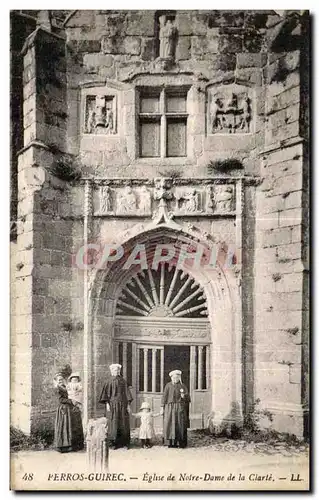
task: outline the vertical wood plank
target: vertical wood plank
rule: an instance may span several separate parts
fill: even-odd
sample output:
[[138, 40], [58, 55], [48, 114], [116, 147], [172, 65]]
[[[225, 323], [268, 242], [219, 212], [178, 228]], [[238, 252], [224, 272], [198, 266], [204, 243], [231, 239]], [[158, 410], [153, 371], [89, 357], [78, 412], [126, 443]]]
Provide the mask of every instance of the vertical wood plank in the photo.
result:
[[127, 342], [123, 342], [123, 352], [122, 350], [123, 356], [123, 376], [126, 380], [127, 376]]
[[156, 393], [156, 348], [152, 348], [152, 392]]
[[202, 390], [202, 378], [203, 360], [203, 346], [198, 346], [198, 389]]
[[210, 346], [206, 346], [206, 389], [209, 389], [210, 387], [210, 381], [211, 383], [210, 374]]
[[144, 392], [147, 392], [148, 386], [148, 367], [147, 358], [148, 350], [147, 348], [143, 348], [144, 360]]
[[[190, 391], [191, 393], [194, 391], [195, 387], [195, 372], [196, 368], [195, 363], [195, 349], [196, 347], [192, 345], [190, 348]], [[192, 393], [191, 395], [191, 399], [193, 399], [192, 397]]]
[[160, 351], [160, 360], [161, 364], [160, 369], [160, 387], [162, 393], [164, 389], [164, 349], [163, 347]]

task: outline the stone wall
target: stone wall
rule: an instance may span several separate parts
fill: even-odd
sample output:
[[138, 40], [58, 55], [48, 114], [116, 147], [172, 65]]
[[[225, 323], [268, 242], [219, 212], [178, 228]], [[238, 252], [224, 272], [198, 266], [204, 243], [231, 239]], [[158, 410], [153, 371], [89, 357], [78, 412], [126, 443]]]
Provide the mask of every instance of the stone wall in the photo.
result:
[[[178, 33], [174, 62], [160, 58], [159, 21], [163, 11], [74, 11], [58, 29], [47, 20], [27, 39], [24, 50], [24, 148], [19, 157], [19, 222], [17, 248], [16, 348], [14, 355], [17, 366], [13, 402], [15, 423], [27, 431], [32, 421], [35, 429], [53, 415], [52, 376], [65, 364], [71, 364], [73, 370], [84, 370], [83, 344], [88, 325], [84, 316], [84, 274], [74, 266], [74, 255], [84, 241], [84, 215], [87, 211], [83, 182], [64, 177], [66, 170], [75, 168], [96, 181], [148, 183], [161, 176], [201, 183], [235, 181], [240, 202], [233, 215], [220, 217], [209, 214], [189, 218], [185, 212], [176, 216], [177, 221], [196, 225], [218, 242], [228, 238], [242, 253], [242, 289], [243, 401], [246, 414], [258, 397], [262, 406], [274, 414], [273, 428], [302, 435], [307, 401], [307, 327], [307, 263], [304, 249], [307, 245], [307, 111], [307, 90], [305, 58], [309, 47], [299, 45], [305, 36], [298, 14], [287, 21], [272, 11], [174, 11], [163, 13], [172, 17]], [[168, 89], [174, 86], [187, 88], [187, 158], [139, 158], [138, 90], [150, 86]], [[144, 219], [89, 212], [89, 241], [108, 242]], [[246, 96], [248, 121], [229, 133], [232, 122], [218, 121], [212, 111], [215, 98], [226, 107], [225, 89], [241, 102]], [[114, 117], [111, 133], [91, 134], [87, 125], [89, 100], [105, 98]], [[102, 381], [103, 368], [111, 359], [111, 349], [102, 334], [111, 327], [108, 316], [100, 313], [92, 339], [93, 357]]]
[[[306, 433], [308, 406], [307, 390], [308, 356], [308, 286], [307, 282], [308, 268], [307, 250], [308, 244], [308, 189], [309, 169], [307, 149], [307, 124], [303, 117], [302, 104], [307, 107], [304, 100], [307, 89], [300, 87], [300, 78], [306, 82], [308, 51], [307, 34], [296, 30], [285, 42], [286, 46], [278, 45], [278, 38], [273, 40], [264, 74], [267, 87], [267, 106], [265, 136], [266, 147], [262, 154], [261, 174], [263, 181], [257, 193], [256, 258], [255, 383], [256, 396], [274, 416], [274, 425], [277, 429], [299, 435]], [[290, 46], [297, 46], [300, 35], [304, 37], [302, 49], [289, 51]], [[305, 65], [301, 74], [299, 65], [302, 58]]]

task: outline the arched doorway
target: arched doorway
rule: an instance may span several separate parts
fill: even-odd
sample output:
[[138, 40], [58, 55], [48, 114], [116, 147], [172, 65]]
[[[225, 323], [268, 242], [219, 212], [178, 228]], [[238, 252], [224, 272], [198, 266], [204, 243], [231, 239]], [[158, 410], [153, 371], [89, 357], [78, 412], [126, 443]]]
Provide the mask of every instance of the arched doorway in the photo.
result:
[[[171, 366], [183, 370], [192, 394], [192, 426], [199, 428], [207, 425], [208, 416], [217, 428], [236, 422], [240, 425], [242, 418], [242, 338], [240, 282], [234, 269], [223, 269], [218, 266], [202, 266], [185, 270], [177, 269], [176, 261], [152, 271], [152, 258], [156, 244], [192, 244], [202, 241], [176, 224], [172, 227], [166, 223], [151, 225], [149, 230], [142, 226], [134, 227], [131, 233], [119, 236], [118, 241], [124, 248], [123, 260], [112, 262], [108, 268], [99, 270], [95, 273], [90, 294], [90, 308], [91, 356], [87, 366], [90, 373], [89, 401], [90, 415], [101, 415], [103, 410], [98, 403], [101, 388], [108, 374], [108, 364], [120, 360], [125, 374], [131, 384], [137, 406], [142, 399], [152, 399], [154, 409], [158, 409], [163, 384], [170, 380], [166, 378], [170, 366], [169, 359], [173, 360]], [[147, 270], [137, 266], [127, 269], [124, 265], [126, 256], [138, 245], [148, 245]], [[175, 362], [183, 359], [184, 367], [176, 366]]]
[[151, 268], [139, 271], [128, 280], [123, 287], [116, 304], [113, 359], [123, 365], [123, 375], [128, 381], [133, 393], [136, 409], [138, 409], [142, 401], [148, 401], [155, 413], [159, 411], [164, 386], [169, 379], [169, 372], [174, 369], [181, 369], [183, 381], [189, 389], [192, 403], [190, 416], [191, 428], [204, 427], [211, 408], [210, 354], [211, 350], [211, 339], [206, 297], [203, 288], [187, 273], [181, 269], [162, 263], [157, 270]]

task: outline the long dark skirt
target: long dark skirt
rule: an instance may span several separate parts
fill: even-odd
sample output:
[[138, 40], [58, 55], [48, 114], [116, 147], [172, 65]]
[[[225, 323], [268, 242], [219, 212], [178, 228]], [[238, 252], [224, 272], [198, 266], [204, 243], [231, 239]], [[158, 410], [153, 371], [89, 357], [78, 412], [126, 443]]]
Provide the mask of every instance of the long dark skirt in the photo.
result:
[[164, 421], [163, 432], [164, 444], [167, 445], [186, 447], [187, 445], [187, 437], [188, 417], [187, 408], [183, 404], [179, 403], [170, 403], [165, 405], [164, 410]]
[[119, 402], [118, 401], [112, 402], [111, 400], [110, 405], [111, 414], [109, 432], [109, 438], [112, 442], [114, 446], [118, 447], [129, 446], [130, 442], [130, 423], [129, 414], [127, 410], [127, 403]]
[[58, 405], [56, 416], [55, 425], [55, 447], [58, 451], [63, 452], [76, 451], [84, 449], [84, 439], [81, 413], [79, 408], [66, 403]]

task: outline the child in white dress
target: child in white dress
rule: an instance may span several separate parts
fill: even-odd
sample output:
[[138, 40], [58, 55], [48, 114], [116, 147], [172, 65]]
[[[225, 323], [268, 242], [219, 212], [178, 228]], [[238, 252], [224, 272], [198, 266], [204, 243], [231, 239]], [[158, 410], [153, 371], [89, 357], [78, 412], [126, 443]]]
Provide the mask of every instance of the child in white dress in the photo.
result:
[[160, 414], [154, 414], [151, 410], [150, 406], [148, 402], [143, 402], [140, 409], [140, 412], [132, 415], [141, 419], [141, 423], [139, 431], [139, 438], [141, 442], [142, 448], [149, 448], [152, 446], [151, 439], [154, 439], [155, 435], [153, 419], [155, 417], [160, 416]]
[[83, 398], [83, 390], [82, 385], [80, 381], [80, 378], [79, 373], [72, 373], [69, 378], [68, 381], [67, 388], [69, 400], [70, 398], [75, 406], [77, 406], [82, 412]]

